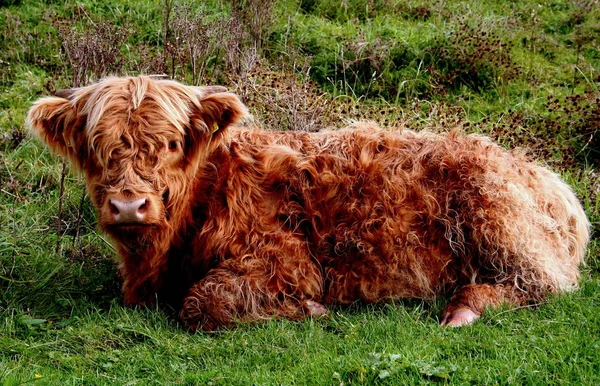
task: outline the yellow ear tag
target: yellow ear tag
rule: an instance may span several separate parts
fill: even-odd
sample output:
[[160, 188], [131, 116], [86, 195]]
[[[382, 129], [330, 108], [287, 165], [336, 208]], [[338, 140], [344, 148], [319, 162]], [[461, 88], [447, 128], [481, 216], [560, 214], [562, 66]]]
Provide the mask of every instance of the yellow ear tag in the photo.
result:
[[215, 122], [213, 124], [212, 131], [213, 135], [217, 130], [218, 132], [219, 127], [217, 123]]

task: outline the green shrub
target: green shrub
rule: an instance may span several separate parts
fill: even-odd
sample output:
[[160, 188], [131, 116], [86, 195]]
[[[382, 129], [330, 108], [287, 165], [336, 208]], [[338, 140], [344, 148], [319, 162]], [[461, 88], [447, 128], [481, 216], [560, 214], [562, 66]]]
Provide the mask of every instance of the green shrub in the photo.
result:
[[511, 81], [519, 75], [520, 71], [511, 58], [511, 43], [504, 43], [501, 38], [482, 23], [472, 25], [463, 20], [459, 20], [455, 30], [448, 35], [440, 38], [436, 37], [425, 50], [427, 54], [425, 58], [432, 80], [437, 86], [455, 91], [465, 86], [476, 92], [484, 92], [494, 88], [498, 81]]

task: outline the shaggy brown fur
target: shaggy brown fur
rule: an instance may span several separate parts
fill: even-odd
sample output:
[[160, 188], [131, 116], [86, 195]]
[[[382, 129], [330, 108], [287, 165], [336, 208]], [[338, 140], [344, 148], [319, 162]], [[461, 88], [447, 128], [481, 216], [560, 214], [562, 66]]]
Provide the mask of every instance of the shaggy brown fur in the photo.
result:
[[506, 302], [521, 304], [576, 286], [589, 234], [586, 216], [570, 188], [553, 173], [497, 146], [483, 136], [404, 131], [387, 132], [367, 122], [339, 130], [311, 134], [304, 132], [273, 132], [234, 126], [235, 122], [247, 112], [236, 96], [220, 89], [186, 87], [175, 82], [143, 77], [110, 78], [96, 84], [37, 101], [27, 117], [31, 127], [53, 150], [65, 156], [86, 174], [89, 193], [98, 211], [101, 227], [114, 239], [120, 255], [125, 302], [135, 304], [150, 304], [158, 299], [181, 308], [181, 317], [190, 328], [211, 329], [275, 317], [298, 318], [327, 312], [323, 305], [348, 304], [356, 301], [375, 302], [402, 297], [427, 299], [455, 293], [443, 313], [442, 324], [457, 325], [473, 322], [487, 307]]

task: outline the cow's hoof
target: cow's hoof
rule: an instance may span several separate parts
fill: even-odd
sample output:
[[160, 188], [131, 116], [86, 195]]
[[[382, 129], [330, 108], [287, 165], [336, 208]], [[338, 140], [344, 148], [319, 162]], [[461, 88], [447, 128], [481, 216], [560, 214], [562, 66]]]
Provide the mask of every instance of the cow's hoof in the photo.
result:
[[327, 315], [329, 312], [325, 306], [319, 303], [314, 301], [308, 300], [305, 304], [306, 307], [310, 316], [320, 316]]
[[445, 326], [458, 327], [472, 324], [481, 316], [467, 307], [462, 307], [451, 310], [444, 310], [440, 324], [441, 326]]

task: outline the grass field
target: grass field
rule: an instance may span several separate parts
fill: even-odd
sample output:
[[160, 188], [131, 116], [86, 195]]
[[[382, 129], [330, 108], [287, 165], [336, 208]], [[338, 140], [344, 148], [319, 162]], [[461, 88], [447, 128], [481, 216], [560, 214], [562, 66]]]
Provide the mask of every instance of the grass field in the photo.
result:
[[[600, 221], [600, 4], [593, 0], [510, 1], [339, 0], [194, 2], [112, 1], [54, 1], [0, 0], [0, 385], [161, 384], [338, 384], [600, 384], [600, 248], [597, 238]], [[328, 318], [295, 322], [277, 320], [215, 333], [189, 333], [170, 310], [126, 308], [120, 300], [120, 283], [110, 243], [96, 228], [94, 212], [83, 190], [83, 178], [63, 168], [63, 162], [27, 134], [24, 119], [31, 102], [60, 88], [82, 85], [109, 74], [122, 74], [163, 73], [190, 84], [223, 84], [240, 95], [258, 122], [275, 129], [287, 130], [342, 126], [354, 119], [370, 119], [387, 126], [444, 131], [456, 128], [490, 135], [506, 147], [519, 147], [562, 175], [583, 202], [594, 231], [579, 289], [535, 307], [490, 309], [475, 325], [459, 329], [438, 327], [438, 318], [447, 298], [431, 302], [407, 300], [384, 305], [358, 305], [334, 310]]]

